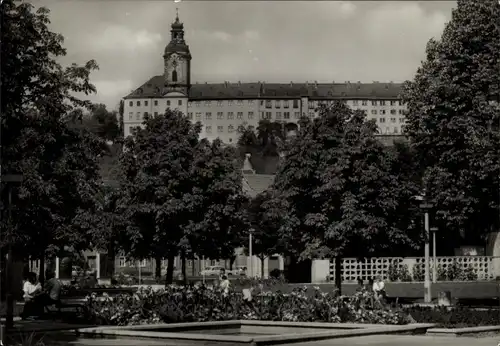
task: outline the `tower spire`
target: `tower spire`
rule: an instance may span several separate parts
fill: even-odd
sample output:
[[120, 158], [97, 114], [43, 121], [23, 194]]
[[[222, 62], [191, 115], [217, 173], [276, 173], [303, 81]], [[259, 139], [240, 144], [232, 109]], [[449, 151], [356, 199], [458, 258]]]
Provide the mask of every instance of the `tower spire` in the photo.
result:
[[179, 10], [180, 9], [176, 8], [176, 17], [175, 22], [178, 23], [179, 23]]

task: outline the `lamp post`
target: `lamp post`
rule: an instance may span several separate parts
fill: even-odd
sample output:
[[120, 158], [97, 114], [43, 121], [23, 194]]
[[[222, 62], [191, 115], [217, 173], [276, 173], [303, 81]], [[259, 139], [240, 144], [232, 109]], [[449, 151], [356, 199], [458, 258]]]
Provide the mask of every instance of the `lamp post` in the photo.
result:
[[432, 233], [433, 243], [433, 278], [432, 282], [435, 283], [437, 282], [437, 260], [436, 247], [437, 249], [436, 240], [436, 234], [438, 230], [438, 228], [437, 227], [433, 227], [429, 229]]
[[[14, 303], [12, 291], [13, 281], [12, 272], [13, 258], [12, 243], [10, 238], [8, 241], [8, 251], [6, 267], [6, 321], [5, 325], [6, 329], [13, 328], [13, 317]], [[10, 186], [8, 189], [8, 203], [7, 207], [8, 211], [8, 216], [9, 232], [12, 232], [12, 189]], [[11, 174], [7, 175], [1, 175], [1, 182], [10, 183], [20, 183], [23, 179], [22, 175]]]
[[422, 202], [419, 207], [423, 210], [424, 214], [425, 241], [425, 245], [424, 249], [425, 253], [424, 264], [424, 299], [425, 303], [430, 303], [432, 299], [431, 291], [430, 268], [430, 247], [429, 240], [430, 236], [429, 221], [429, 211], [433, 208], [432, 204], [427, 202], [426, 196], [424, 191], [423, 197], [418, 195], [417, 200], [423, 201]]
[[250, 260], [249, 267], [249, 275], [252, 279], [253, 275], [253, 237], [254, 229], [250, 229], [249, 232], [249, 256]]

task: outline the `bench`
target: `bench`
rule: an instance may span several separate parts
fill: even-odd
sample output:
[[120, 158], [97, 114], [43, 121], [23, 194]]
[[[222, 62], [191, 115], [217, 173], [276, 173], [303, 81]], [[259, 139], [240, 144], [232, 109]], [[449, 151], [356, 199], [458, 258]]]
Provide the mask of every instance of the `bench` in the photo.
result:
[[44, 311], [54, 319], [58, 317], [61, 317], [64, 309], [75, 309], [78, 314], [85, 314], [86, 310], [84, 302], [85, 302], [84, 298], [76, 299], [64, 299], [63, 299], [54, 304], [44, 306]]

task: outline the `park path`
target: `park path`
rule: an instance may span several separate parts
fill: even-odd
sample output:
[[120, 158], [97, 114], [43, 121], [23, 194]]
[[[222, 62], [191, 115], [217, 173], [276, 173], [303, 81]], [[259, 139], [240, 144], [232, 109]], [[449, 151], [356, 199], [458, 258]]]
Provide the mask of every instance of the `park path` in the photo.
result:
[[500, 335], [496, 336], [490, 336], [478, 338], [470, 337], [454, 337], [432, 336], [389, 335], [376, 335], [372, 336], [368, 336], [348, 338], [330, 340], [295, 343], [288, 346], [338, 346], [342, 345], [349, 346], [359, 345], [376, 346], [497, 346], [500, 342]]

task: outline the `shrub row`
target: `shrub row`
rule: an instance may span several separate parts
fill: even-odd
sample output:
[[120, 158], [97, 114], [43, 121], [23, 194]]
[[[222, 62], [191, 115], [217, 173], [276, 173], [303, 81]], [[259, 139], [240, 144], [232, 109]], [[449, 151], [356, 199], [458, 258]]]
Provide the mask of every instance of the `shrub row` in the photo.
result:
[[442, 328], [460, 328], [482, 326], [492, 326], [500, 324], [500, 309], [474, 309], [462, 307], [453, 308], [439, 307], [434, 308], [430, 307], [413, 307], [403, 310], [407, 313], [418, 323], [435, 323]]
[[280, 292], [264, 292], [254, 297], [253, 304], [246, 304], [241, 294], [232, 292], [226, 297], [219, 288], [198, 286], [186, 287], [170, 286], [165, 289], [155, 291], [150, 288], [139, 289], [134, 295], [123, 295], [98, 297], [94, 294], [88, 297], [86, 304], [89, 322], [101, 325], [118, 325], [193, 322], [214, 321], [240, 319], [277, 321], [326, 322], [342, 322], [382, 324], [404, 324], [409, 322], [408, 315], [401, 311], [394, 311], [373, 303], [373, 297], [371, 293], [365, 291], [356, 293], [353, 297], [342, 297], [315, 289], [313, 294], [307, 294], [307, 288], [295, 289], [291, 294], [284, 294]]
[[[454, 261], [445, 267], [441, 265], [438, 265], [437, 270], [437, 277], [438, 281], [474, 281], [478, 279], [478, 275], [471, 266], [463, 267], [455, 261]], [[390, 263], [388, 270], [388, 277], [391, 282], [402, 281], [400, 282], [424, 281], [424, 263], [419, 263], [413, 266], [411, 275], [407, 264]]]

